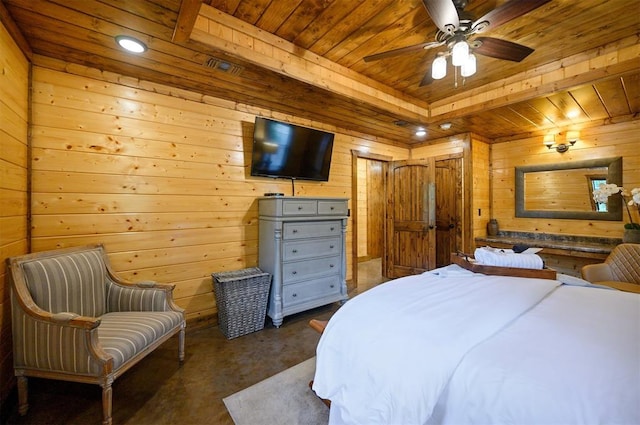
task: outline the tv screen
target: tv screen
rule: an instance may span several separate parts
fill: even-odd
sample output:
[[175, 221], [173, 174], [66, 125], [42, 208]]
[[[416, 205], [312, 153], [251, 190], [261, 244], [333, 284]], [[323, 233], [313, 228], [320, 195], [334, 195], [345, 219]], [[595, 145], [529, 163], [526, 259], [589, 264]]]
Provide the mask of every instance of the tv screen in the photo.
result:
[[255, 121], [251, 169], [251, 175], [280, 178], [325, 181], [329, 180], [329, 174], [334, 134], [309, 128], [259, 117]]

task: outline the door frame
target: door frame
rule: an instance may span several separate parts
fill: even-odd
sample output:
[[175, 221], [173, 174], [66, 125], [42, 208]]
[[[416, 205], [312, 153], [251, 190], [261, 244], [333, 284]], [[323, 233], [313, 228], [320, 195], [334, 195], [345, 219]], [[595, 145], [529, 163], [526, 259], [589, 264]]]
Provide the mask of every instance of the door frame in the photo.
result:
[[[358, 159], [376, 160], [382, 162], [383, 170], [383, 177], [384, 195], [386, 200], [387, 185], [386, 178], [388, 170], [388, 163], [392, 161], [393, 157], [389, 156], [359, 151], [352, 148], [351, 152], [352, 156], [352, 191], [351, 202], [352, 210], [355, 211], [352, 215], [352, 267], [352, 273], [351, 286], [349, 290], [356, 288], [358, 283], [358, 263], [357, 258], [358, 244], [358, 214], [357, 210], [358, 202], [358, 182], [357, 163]], [[383, 250], [386, 250], [385, 242], [383, 240]], [[384, 221], [383, 219], [383, 226], [387, 226]], [[386, 233], [386, 228], [382, 230]]]

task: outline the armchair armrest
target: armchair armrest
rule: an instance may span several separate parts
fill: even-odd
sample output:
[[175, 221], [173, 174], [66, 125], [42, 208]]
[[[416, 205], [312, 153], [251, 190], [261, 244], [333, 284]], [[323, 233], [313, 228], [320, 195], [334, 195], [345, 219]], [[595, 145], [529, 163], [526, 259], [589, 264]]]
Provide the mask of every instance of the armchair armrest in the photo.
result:
[[[98, 376], [106, 371], [110, 372], [113, 367], [113, 358], [102, 349], [98, 342], [98, 328], [101, 322], [99, 318], [83, 316], [68, 312], [50, 313], [40, 308], [29, 298], [24, 300], [13, 290], [11, 294], [12, 316], [14, 339], [14, 367], [35, 370], [47, 370], [64, 373], [83, 373]], [[57, 335], [56, 339], [38, 340], [36, 336], [45, 334]]]
[[109, 279], [107, 286], [106, 304], [108, 312], [139, 311], [172, 311], [185, 312], [182, 308], [178, 307], [173, 300], [172, 292], [176, 285], [161, 284], [147, 281], [146, 282], [132, 283]]
[[592, 283], [595, 283], [605, 281], [612, 281], [616, 280], [613, 276], [611, 269], [609, 265], [605, 263], [600, 263], [598, 264], [594, 264], [586, 265], [582, 267], [581, 272], [582, 278]]
[[11, 289], [11, 297], [12, 309], [20, 308], [18, 309], [31, 320], [45, 323], [61, 325], [62, 324], [74, 327], [88, 329], [93, 329], [100, 325], [100, 319], [95, 317], [81, 316], [75, 313], [67, 312], [52, 313], [42, 309], [35, 303], [25, 285], [13, 285]]

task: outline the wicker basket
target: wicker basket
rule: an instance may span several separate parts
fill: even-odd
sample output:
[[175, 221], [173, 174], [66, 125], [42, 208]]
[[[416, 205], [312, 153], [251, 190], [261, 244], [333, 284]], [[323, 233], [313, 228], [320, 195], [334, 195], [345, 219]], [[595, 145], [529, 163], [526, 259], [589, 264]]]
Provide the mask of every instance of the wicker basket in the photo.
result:
[[264, 272], [258, 268], [248, 268], [243, 270], [224, 272], [212, 273], [219, 320], [219, 327], [225, 336], [230, 339], [263, 329], [265, 320], [271, 277], [269, 273]]

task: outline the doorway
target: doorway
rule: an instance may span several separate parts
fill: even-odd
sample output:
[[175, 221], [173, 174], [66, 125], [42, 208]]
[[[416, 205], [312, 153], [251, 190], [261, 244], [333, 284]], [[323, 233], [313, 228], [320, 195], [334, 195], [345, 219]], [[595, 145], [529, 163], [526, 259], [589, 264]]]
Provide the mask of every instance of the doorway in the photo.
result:
[[352, 207], [355, 211], [353, 231], [353, 256], [352, 279], [354, 287], [360, 292], [366, 290], [388, 279], [383, 277], [382, 268], [382, 258], [384, 251], [384, 229], [385, 179], [387, 163], [392, 159], [385, 156], [352, 151], [352, 158], [353, 177], [352, 181], [353, 199]]
[[[352, 207], [354, 211], [353, 245], [352, 284], [365, 289], [392, 278], [450, 264], [450, 253], [462, 249], [464, 236], [463, 227], [463, 178], [462, 174], [463, 154], [454, 154], [406, 162], [398, 170], [420, 170], [421, 177], [411, 184], [407, 179], [401, 188], [407, 195], [406, 199], [393, 194], [387, 187], [393, 187], [389, 175], [394, 163], [391, 157], [352, 151]], [[394, 238], [388, 207], [393, 202], [403, 206], [396, 221], [398, 231]], [[431, 230], [426, 214], [434, 214], [431, 218]], [[416, 215], [415, 220], [406, 220], [411, 214]], [[390, 244], [387, 240], [396, 240], [395, 248]], [[433, 188], [429, 194], [429, 181]], [[393, 256], [394, 248], [397, 255]], [[428, 207], [435, 204], [435, 208]], [[407, 174], [413, 175], [414, 171]]]

